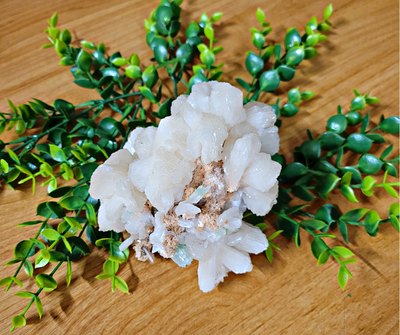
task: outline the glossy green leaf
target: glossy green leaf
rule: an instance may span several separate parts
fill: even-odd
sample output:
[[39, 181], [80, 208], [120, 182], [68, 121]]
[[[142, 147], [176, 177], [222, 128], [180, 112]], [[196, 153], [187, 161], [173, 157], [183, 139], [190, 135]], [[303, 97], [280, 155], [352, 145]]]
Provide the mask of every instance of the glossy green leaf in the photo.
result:
[[329, 249], [325, 249], [325, 250], [321, 252], [318, 258], [318, 265], [322, 265], [326, 263], [328, 260], [331, 254], [330, 255], [330, 251]]
[[57, 288], [57, 284], [53, 277], [49, 275], [45, 274], [38, 274], [36, 277], [36, 284], [39, 288], [43, 288], [43, 290], [48, 292], [52, 291]]
[[289, 29], [285, 37], [284, 44], [286, 49], [289, 49], [296, 45], [299, 45], [301, 42], [301, 36], [295, 27], [291, 29]]
[[264, 61], [258, 56], [251, 52], [247, 55], [247, 57], [245, 63], [246, 68], [248, 72], [252, 75], [254, 75], [261, 71], [263, 69], [264, 65]]
[[381, 168], [383, 164], [383, 162], [375, 156], [371, 154], [365, 154], [359, 159], [358, 164], [359, 168], [363, 173], [371, 175], [376, 174]]
[[22, 259], [27, 258], [32, 256], [35, 252], [34, 244], [29, 240], [23, 240], [16, 245], [14, 249], [14, 257], [17, 259]]
[[348, 275], [346, 271], [344, 266], [341, 266], [338, 273], [338, 282], [342, 290], [344, 291], [344, 289], [347, 284], [349, 276]]
[[76, 62], [80, 70], [81, 70], [86, 73], [90, 71], [92, 64], [92, 58], [90, 54], [86, 51], [82, 49], [81, 50], [78, 55], [77, 58]]
[[65, 198], [58, 204], [62, 205], [60, 206], [68, 210], [77, 210], [81, 208], [84, 204], [84, 202], [81, 198], [74, 196], [70, 196], [66, 198]]
[[26, 325], [26, 320], [24, 316], [20, 315], [15, 315], [12, 319], [12, 325], [17, 328], [22, 327]]
[[303, 60], [305, 55], [304, 48], [302, 47], [293, 47], [289, 49], [286, 55], [286, 64], [292, 66], [300, 64]]
[[380, 126], [381, 130], [387, 133], [394, 134], [399, 134], [400, 120], [400, 118], [397, 116], [391, 116], [388, 118], [383, 120], [380, 124]]
[[345, 140], [344, 138], [337, 134], [333, 132], [325, 132], [325, 133], [319, 136], [318, 140], [320, 143], [322, 149], [325, 150], [333, 150], [339, 148]]
[[55, 241], [56, 240], [61, 236], [60, 233], [53, 229], [45, 229], [42, 231], [42, 235], [47, 239], [51, 241]]
[[362, 208], [358, 208], [349, 211], [341, 216], [340, 219], [344, 221], [351, 221], [356, 222], [362, 219], [369, 211], [369, 209]]
[[332, 248], [331, 251], [335, 253], [341, 257], [345, 258], [349, 258], [355, 255], [354, 254], [354, 253], [349, 250], [348, 248], [340, 246], [336, 246]]
[[308, 168], [302, 164], [298, 162], [294, 162], [290, 164], [283, 170], [282, 175], [283, 176], [287, 178], [295, 178], [305, 174], [308, 172]]
[[115, 278], [115, 284], [118, 289], [123, 292], [129, 294], [129, 289], [127, 283], [121, 278], [117, 276]]
[[320, 177], [317, 183], [315, 188], [317, 192], [321, 195], [323, 195], [327, 194], [332, 191], [332, 190], [340, 180], [340, 178], [335, 175], [331, 174], [329, 174], [325, 177]]
[[355, 133], [350, 135], [347, 139], [346, 147], [347, 147], [351, 150], [356, 153], [365, 153], [369, 151], [372, 145], [373, 141], [365, 135], [363, 134], [359, 134]]
[[261, 74], [259, 81], [261, 90], [265, 91], [266, 92], [271, 92], [275, 91], [278, 87], [280, 83], [280, 79], [278, 73], [274, 70], [270, 70]]
[[325, 128], [329, 131], [332, 131], [338, 134], [340, 134], [345, 130], [347, 126], [347, 122], [346, 118], [343, 114], [339, 114], [330, 117], [327, 122], [327, 128]]
[[304, 220], [300, 222], [300, 225], [311, 230], [319, 230], [324, 228], [325, 226], [326, 228], [326, 223], [322, 221], [313, 219], [308, 219], [310, 220]]

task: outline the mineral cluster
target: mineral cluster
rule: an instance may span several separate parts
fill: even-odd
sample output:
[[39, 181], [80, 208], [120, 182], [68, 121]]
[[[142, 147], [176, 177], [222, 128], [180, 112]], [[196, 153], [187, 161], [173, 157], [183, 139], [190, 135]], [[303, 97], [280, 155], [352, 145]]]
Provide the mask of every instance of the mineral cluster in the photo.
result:
[[172, 103], [171, 116], [162, 119], [158, 127], [137, 128], [132, 131], [124, 148], [114, 153], [93, 173], [90, 189], [91, 196], [101, 201], [98, 217], [100, 230], [125, 231], [131, 235], [121, 245], [122, 250], [132, 245], [139, 261], [154, 260], [154, 252], [171, 259], [183, 267], [198, 259], [198, 278], [200, 289], [205, 292], [211, 291], [231, 271], [237, 274], [251, 271], [253, 267], [248, 253], [260, 253], [268, 247], [268, 241], [260, 229], [243, 221], [243, 213], [248, 209], [257, 215], [264, 216], [276, 202], [278, 187], [277, 178], [282, 167], [270, 158], [279, 148], [278, 128], [274, 125], [276, 118], [273, 109], [264, 103], [251, 102], [244, 105], [241, 91], [227, 83], [209, 82], [194, 85], [190, 95], [181, 95]]

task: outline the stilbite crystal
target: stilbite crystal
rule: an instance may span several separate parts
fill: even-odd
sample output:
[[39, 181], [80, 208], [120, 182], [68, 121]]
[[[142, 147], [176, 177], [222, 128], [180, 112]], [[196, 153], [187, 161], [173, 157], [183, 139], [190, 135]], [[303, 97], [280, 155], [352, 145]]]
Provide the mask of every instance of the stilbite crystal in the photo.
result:
[[276, 118], [272, 108], [265, 104], [254, 102], [244, 105], [241, 91], [227, 83], [209, 82], [194, 85], [190, 96], [181, 95], [172, 103], [171, 116], [162, 119], [158, 127], [138, 128], [133, 130], [124, 148], [115, 153], [93, 173], [90, 189], [91, 196], [101, 200], [99, 215], [99, 226], [101, 230], [127, 231], [131, 236], [121, 245], [124, 249], [132, 243], [139, 260], [153, 259], [150, 250], [172, 259], [180, 266], [185, 267], [194, 259], [199, 261], [198, 272], [200, 290], [210, 292], [229, 272], [244, 273], [252, 270], [249, 253], [260, 253], [268, 247], [268, 242], [264, 234], [257, 228], [242, 221], [243, 213], [247, 208], [257, 215], [265, 215], [276, 202], [278, 189], [277, 178], [282, 167], [270, 158], [279, 148], [278, 128], [274, 126]]

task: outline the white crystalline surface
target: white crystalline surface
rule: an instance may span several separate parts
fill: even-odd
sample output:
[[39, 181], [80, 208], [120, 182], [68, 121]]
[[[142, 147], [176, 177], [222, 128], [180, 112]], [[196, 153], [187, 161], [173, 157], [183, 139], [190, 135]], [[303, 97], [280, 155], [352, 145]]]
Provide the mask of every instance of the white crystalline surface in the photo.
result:
[[210, 82], [194, 85], [190, 96], [181, 95], [172, 103], [171, 116], [162, 119], [158, 127], [136, 128], [131, 134], [124, 148], [116, 152], [93, 173], [90, 189], [91, 196], [101, 201], [98, 219], [100, 230], [125, 231], [131, 235], [120, 247], [125, 248], [132, 244], [138, 259], [153, 261], [153, 253], [157, 253], [166, 258], [171, 258], [180, 266], [186, 267], [194, 259], [199, 262], [198, 277], [200, 289], [205, 292], [211, 291], [229, 272], [244, 273], [253, 270], [249, 253], [259, 254], [268, 247], [268, 242], [261, 230], [242, 221], [243, 212], [247, 209], [260, 216], [267, 214], [276, 202], [278, 187], [277, 178], [282, 166], [270, 159], [279, 149], [278, 129], [274, 125], [276, 118], [272, 108], [263, 103], [253, 102], [244, 105], [241, 91], [227, 83]]

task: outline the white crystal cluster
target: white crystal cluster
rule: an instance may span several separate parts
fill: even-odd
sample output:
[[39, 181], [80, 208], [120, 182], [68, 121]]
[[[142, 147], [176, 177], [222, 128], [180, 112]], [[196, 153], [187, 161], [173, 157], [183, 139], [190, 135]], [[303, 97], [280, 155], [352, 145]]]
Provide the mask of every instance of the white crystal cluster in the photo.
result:
[[153, 261], [153, 253], [157, 252], [165, 258], [171, 258], [179, 265], [185, 267], [194, 259], [199, 261], [198, 276], [200, 289], [205, 292], [211, 291], [229, 272], [244, 273], [253, 270], [249, 253], [259, 254], [269, 246], [264, 234], [258, 228], [241, 221], [246, 208], [258, 215], [266, 215], [275, 203], [278, 190], [277, 177], [282, 166], [271, 160], [271, 156], [278, 151], [279, 145], [278, 129], [274, 125], [276, 119], [272, 108], [263, 103], [253, 102], [244, 105], [241, 91], [227, 83], [209, 82], [194, 85], [190, 96], [181, 95], [173, 102], [171, 111], [172, 115], [161, 120], [158, 127], [136, 128], [131, 134], [124, 148], [116, 152], [93, 173], [90, 189], [91, 196], [101, 201], [98, 219], [100, 230], [126, 231], [130, 235], [120, 247], [125, 248], [132, 244], [138, 259]]

